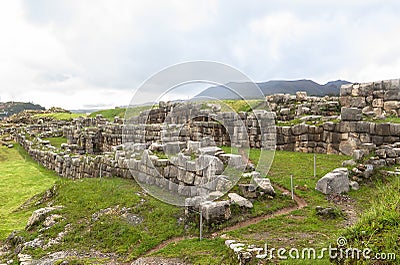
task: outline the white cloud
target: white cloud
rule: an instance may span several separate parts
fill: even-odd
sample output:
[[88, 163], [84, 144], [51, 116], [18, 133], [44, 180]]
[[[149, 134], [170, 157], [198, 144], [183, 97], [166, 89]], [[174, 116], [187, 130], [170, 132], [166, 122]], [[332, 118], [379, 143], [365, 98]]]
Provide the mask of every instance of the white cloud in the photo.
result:
[[[398, 12], [400, 5], [397, 1], [344, 1], [261, 1], [235, 2], [223, 0], [193, 1], [111, 1], [45, 0], [29, 1], [17, 0], [0, 2], [0, 82], [1, 100], [21, 100], [32, 101], [49, 107], [54, 105], [70, 108], [78, 108], [87, 105], [125, 105], [133, 95], [132, 91], [157, 71], [169, 65], [192, 60], [209, 60], [227, 63], [240, 70], [255, 80], [311, 78], [321, 83], [340, 78], [358, 82], [400, 77], [400, 39], [397, 32], [400, 27]], [[147, 98], [159, 94], [155, 91], [148, 91]], [[169, 97], [179, 97], [179, 93]]]

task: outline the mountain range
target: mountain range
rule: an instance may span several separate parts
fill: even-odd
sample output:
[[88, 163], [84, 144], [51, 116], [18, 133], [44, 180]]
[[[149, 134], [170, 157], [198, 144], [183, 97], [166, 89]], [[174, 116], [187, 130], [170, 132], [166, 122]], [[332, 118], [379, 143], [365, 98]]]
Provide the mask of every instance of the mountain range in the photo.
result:
[[0, 118], [13, 115], [25, 110], [45, 110], [45, 108], [37, 104], [32, 103], [28, 102], [0, 102]]
[[311, 80], [301, 79], [303, 80], [295, 80], [291, 81], [283, 80], [275, 80], [257, 83], [257, 86], [249, 82], [234, 82], [223, 85], [209, 87], [194, 97], [196, 98], [219, 99], [251, 99], [258, 98], [273, 94], [281, 93], [290, 94], [294, 94], [298, 91], [305, 91], [308, 95], [315, 96], [326, 96], [324, 95], [339, 96], [341, 85], [352, 83], [347, 81], [341, 80], [331, 81], [323, 85], [317, 83]]

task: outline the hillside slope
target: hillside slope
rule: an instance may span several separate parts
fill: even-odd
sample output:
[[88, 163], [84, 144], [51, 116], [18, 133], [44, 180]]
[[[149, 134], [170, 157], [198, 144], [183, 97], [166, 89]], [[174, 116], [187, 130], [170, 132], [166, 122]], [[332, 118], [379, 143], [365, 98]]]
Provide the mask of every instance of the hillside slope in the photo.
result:
[[25, 110], [45, 110], [45, 108], [37, 104], [22, 102], [0, 102], [0, 113], [3, 113], [4, 116], [10, 116], [14, 114], [17, 114]]

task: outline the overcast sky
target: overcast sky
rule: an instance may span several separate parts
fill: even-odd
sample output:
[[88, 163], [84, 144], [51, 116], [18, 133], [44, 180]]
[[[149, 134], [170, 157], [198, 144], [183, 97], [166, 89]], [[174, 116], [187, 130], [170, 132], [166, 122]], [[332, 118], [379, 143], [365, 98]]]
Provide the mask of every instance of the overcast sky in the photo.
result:
[[320, 83], [341, 79], [356, 82], [373, 81], [400, 77], [400, 1], [370, 1], [366, 0], [340, 1], [303, 0], [251, 1], [115, 1], [95, 0], [91, 1], [73, 0], [5, 0], [0, 2], [0, 101], [28, 101], [41, 104], [46, 107], [59, 106], [69, 109], [111, 107], [129, 104], [134, 91], [148, 78], [165, 67], [178, 63], [195, 60], [209, 60], [227, 64], [241, 71], [257, 82], [275, 79], [312, 79]]

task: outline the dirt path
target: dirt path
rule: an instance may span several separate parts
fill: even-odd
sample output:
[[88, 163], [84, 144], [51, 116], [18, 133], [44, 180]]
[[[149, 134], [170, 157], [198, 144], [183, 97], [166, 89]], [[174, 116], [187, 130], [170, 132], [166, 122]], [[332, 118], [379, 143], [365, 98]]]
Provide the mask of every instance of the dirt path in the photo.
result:
[[[295, 201], [297, 205], [295, 206], [287, 207], [276, 211], [276, 212], [269, 214], [264, 215], [247, 220], [228, 227], [221, 230], [216, 234], [220, 234], [231, 231], [257, 223], [263, 220], [273, 218], [280, 215], [284, 215], [289, 213], [295, 210], [305, 208], [303, 207], [307, 206], [307, 202], [302, 198], [296, 195], [294, 195], [294, 201]], [[274, 184], [275, 187], [282, 192], [290, 192], [290, 191], [276, 184]]]
[[189, 236], [179, 236], [181, 237], [177, 237], [171, 238], [169, 239], [164, 241], [158, 245], [151, 249], [147, 251], [143, 254], [140, 256], [145, 256], [149, 254], [151, 254], [158, 251], [159, 250], [165, 247], [171, 243], [173, 243], [181, 241], [187, 239], [192, 239], [197, 237]]
[[[277, 211], [273, 213], [264, 215], [247, 220], [225, 228], [215, 233], [216, 235], [220, 235], [224, 233], [244, 227], [249, 226], [247, 225], [255, 224], [263, 220], [273, 218], [280, 215], [284, 215], [289, 213], [295, 210], [304, 208], [308, 203], [302, 198], [294, 194], [294, 200], [297, 205], [284, 208]], [[190, 237], [180, 236], [182, 237], [177, 237], [169, 239], [165, 241], [141, 255], [141, 257], [154, 253], [171, 243], [175, 243], [187, 239], [192, 239], [197, 237]], [[274, 187], [282, 192], [290, 192], [290, 191], [274, 183]]]

